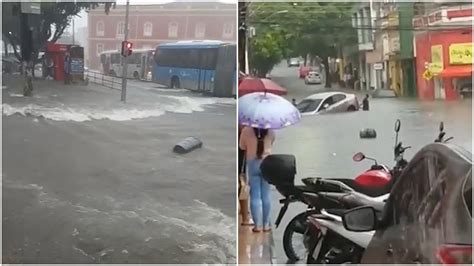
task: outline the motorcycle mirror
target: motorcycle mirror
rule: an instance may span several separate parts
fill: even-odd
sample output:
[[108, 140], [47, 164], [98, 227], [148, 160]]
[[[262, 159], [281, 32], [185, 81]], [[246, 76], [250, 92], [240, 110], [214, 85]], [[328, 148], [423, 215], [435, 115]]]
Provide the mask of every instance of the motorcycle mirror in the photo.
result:
[[353, 157], [353, 161], [359, 162], [360, 161], [364, 160], [366, 158], [364, 154], [361, 152], [356, 153]]
[[444, 129], [444, 122], [440, 122], [439, 129], [439, 130], [441, 133]]
[[398, 118], [395, 123], [395, 128], [394, 126], [395, 132], [396, 132], [398, 133], [400, 129], [401, 125], [401, 122]]
[[376, 229], [377, 219], [376, 213], [374, 208], [370, 206], [364, 206], [356, 208], [347, 211], [342, 217], [343, 225], [347, 230], [355, 232], [366, 232], [371, 231]]

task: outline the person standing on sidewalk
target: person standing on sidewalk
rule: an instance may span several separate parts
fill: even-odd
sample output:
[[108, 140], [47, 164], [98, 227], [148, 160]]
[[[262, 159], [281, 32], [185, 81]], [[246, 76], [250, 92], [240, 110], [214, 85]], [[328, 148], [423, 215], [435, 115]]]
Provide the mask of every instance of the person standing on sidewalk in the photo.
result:
[[263, 177], [260, 168], [262, 160], [267, 156], [271, 154], [271, 149], [275, 140], [275, 136], [273, 131], [268, 129], [263, 129], [248, 127], [243, 127], [239, 143], [240, 148], [246, 151], [247, 165], [247, 174], [249, 178], [250, 190], [250, 205], [252, 217], [255, 225], [252, 231], [256, 233], [263, 231], [267, 232], [271, 231], [270, 216], [271, 201], [270, 192], [270, 185]]
[[64, 60], [64, 84], [70, 84], [70, 56], [69, 52], [66, 52]]
[[[253, 225], [250, 218], [249, 206], [248, 179], [246, 175], [246, 168], [245, 151], [239, 147], [238, 160], [238, 169], [239, 173], [238, 174], [239, 180], [238, 188], [239, 206], [240, 214], [242, 218], [242, 222], [241, 225], [246, 226]], [[243, 126], [239, 126], [238, 138], [240, 142], [240, 137]]]

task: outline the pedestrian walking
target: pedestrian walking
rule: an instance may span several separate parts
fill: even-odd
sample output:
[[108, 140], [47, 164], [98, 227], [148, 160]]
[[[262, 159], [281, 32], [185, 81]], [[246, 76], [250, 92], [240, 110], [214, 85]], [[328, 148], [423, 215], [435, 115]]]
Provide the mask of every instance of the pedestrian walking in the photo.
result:
[[64, 60], [64, 84], [69, 84], [70, 82], [70, 56], [69, 52], [66, 52]]
[[271, 201], [270, 192], [270, 184], [264, 179], [260, 170], [260, 165], [263, 159], [271, 153], [271, 149], [275, 140], [275, 136], [273, 130], [269, 129], [263, 129], [248, 127], [243, 127], [239, 143], [240, 148], [246, 151], [247, 173], [249, 179], [250, 189], [250, 207], [253, 220], [255, 225], [252, 231], [256, 233], [263, 231], [267, 232], [271, 231], [270, 216]]
[[296, 107], [297, 106], [296, 99], [293, 98], [292, 100], [292, 104]]
[[[253, 224], [250, 218], [249, 203], [249, 186], [248, 179], [246, 175], [246, 168], [245, 151], [239, 147], [238, 159], [239, 183], [238, 189], [239, 201], [239, 212], [242, 218], [242, 222], [241, 225], [245, 226], [249, 226], [253, 225]], [[239, 125], [239, 133], [238, 137], [240, 142], [240, 135], [243, 127]]]
[[363, 100], [363, 102], [362, 107], [363, 111], [369, 111], [369, 99], [368, 101], [369, 96], [367, 93], [365, 97]]

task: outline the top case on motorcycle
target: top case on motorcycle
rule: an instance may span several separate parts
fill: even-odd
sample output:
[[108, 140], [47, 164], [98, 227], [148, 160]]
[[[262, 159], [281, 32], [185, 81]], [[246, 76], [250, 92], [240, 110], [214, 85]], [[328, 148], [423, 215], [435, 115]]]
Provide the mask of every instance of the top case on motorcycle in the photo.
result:
[[283, 187], [288, 186], [293, 187], [296, 173], [296, 160], [294, 155], [278, 154], [274, 154], [266, 157], [262, 162], [260, 168], [263, 178], [269, 183], [277, 187]]

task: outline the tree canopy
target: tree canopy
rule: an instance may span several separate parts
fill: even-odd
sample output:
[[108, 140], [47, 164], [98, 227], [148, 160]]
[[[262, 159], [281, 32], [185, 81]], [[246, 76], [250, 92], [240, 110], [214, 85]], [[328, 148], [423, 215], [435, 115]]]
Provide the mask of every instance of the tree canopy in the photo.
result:
[[[355, 3], [349, 2], [309, 2], [273, 3], [253, 3], [248, 7], [247, 24], [256, 27], [256, 36], [252, 39], [251, 46], [252, 55], [258, 55], [259, 60], [266, 60], [269, 62], [255, 62], [256, 58], [250, 63], [257, 67], [262, 67], [261, 72], [269, 71], [276, 64], [284, 58], [290, 56], [303, 56], [308, 55], [321, 57], [327, 63], [327, 57], [337, 57], [339, 49], [343, 46], [357, 43], [357, 36], [356, 31], [352, 26], [352, 13]], [[265, 44], [265, 51], [258, 51], [264, 42]], [[269, 40], [269, 36], [273, 36], [273, 40]], [[276, 38], [277, 34], [282, 34]], [[268, 51], [272, 52], [271, 56]], [[327, 65], [325, 69], [329, 69]]]
[[[37, 15], [29, 15], [29, 27], [33, 28], [33, 42], [32, 53], [37, 54], [40, 49], [44, 48], [47, 41], [56, 42], [61, 36], [66, 28], [70, 25], [72, 17], [77, 15], [82, 10], [87, 10], [97, 8], [100, 4], [104, 4], [104, 8], [107, 15], [111, 7], [115, 7], [115, 1], [109, 1], [104, 3], [98, 2], [47, 2], [41, 1], [41, 14]], [[3, 40], [12, 45], [16, 57], [20, 60], [22, 59], [16, 48], [21, 44], [20, 19], [20, 2], [4, 2], [2, 5], [2, 30]]]

